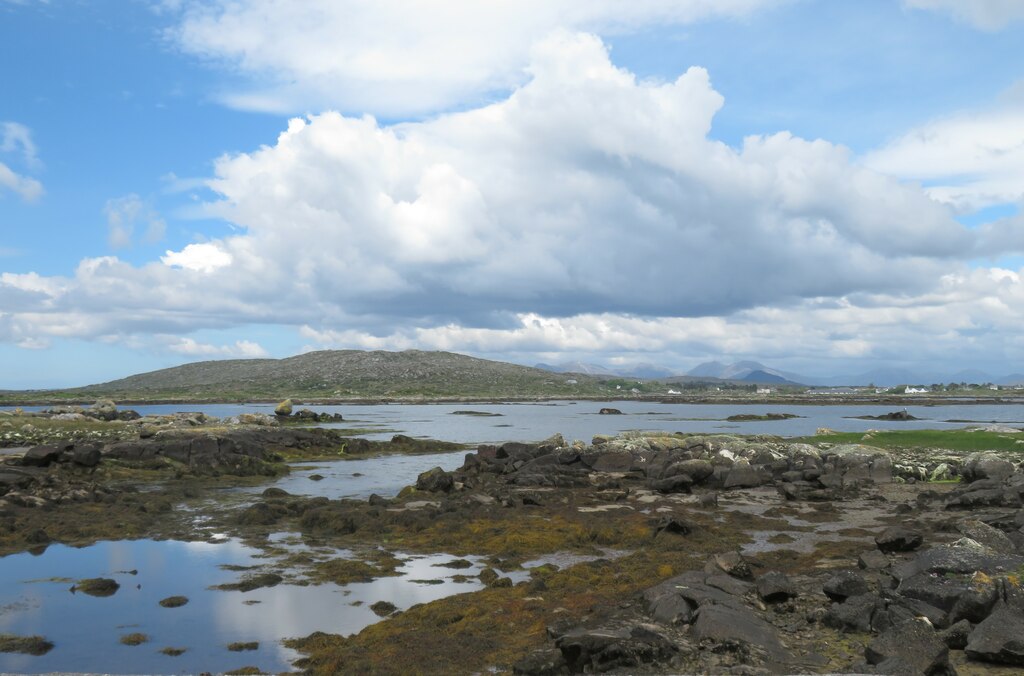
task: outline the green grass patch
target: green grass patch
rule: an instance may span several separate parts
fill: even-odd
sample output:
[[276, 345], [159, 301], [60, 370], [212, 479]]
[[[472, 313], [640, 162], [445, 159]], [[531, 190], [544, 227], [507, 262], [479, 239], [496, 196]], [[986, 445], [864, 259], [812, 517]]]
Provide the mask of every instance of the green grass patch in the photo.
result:
[[1009, 451], [1024, 452], [1024, 443], [1016, 443], [1024, 440], [1024, 433], [1012, 434], [981, 431], [955, 430], [892, 430], [869, 433], [842, 433], [793, 439], [793, 441], [808, 443], [828, 442], [834, 444], [858, 443], [885, 449], [904, 448], [931, 448], [965, 452], [988, 451]]

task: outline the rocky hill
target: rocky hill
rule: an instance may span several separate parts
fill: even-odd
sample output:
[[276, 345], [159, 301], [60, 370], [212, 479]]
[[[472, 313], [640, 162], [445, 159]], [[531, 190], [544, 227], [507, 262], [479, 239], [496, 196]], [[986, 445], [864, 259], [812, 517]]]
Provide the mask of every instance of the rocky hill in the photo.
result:
[[313, 352], [288, 358], [206, 361], [155, 371], [69, 391], [84, 396], [99, 395], [135, 399], [174, 398], [178, 397], [220, 399], [263, 398], [292, 396], [320, 398], [383, 397], [506, 397], [548, 395], [580, 396], [597, 392], [597, 380], [586, 376], [555, 374], [538, 369], [451, 353], [410, 350], [401, 352], [342, 350]]

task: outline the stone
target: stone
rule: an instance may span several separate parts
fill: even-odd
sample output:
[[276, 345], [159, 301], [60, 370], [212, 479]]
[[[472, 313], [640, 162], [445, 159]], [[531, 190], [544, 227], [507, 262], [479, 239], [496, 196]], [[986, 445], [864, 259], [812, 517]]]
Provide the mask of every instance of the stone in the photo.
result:
[[970, 622], [966, 620], [960, 620], [939, 633], [939, 638], [946, 644], [948, 648], [955, 650], [963, 650], [968, 643], [970, 634], [972, 630], [972, 626]]
[[1010, 476], [1014, 470], [1014, 464], [990, 452], [973, 453], [965, 460], [962, 470], [963, 480], [969, 483], [980, 480], [991, 479], [1000, 481]]
[[599, 410], [599, 415], [622, 415], [622, 411], [618, 409], [606, 407]]
[[737, 462], [728, 470], [722, 487], [726, 489], [737, 488], [755, 487], [760, 486], [764, 483], [764, 479], [759, 472], [746, 461], [742, 460]]
[[900, 658], [910, 665], [912, 674], [932, 674], [947, 673], [949, 669], [949, 649], [927, 620], [916, 618], [904, 622], [886, 630], [872, 640], [865, 649], [865, 658], [869, 664], [878, 665], [892, 658]]
[[797, 596], [797, 589], [795, 584], [789, 577], [782, 573], [775, 571], [771, 571], [756, 579], [755, 585], [758, 595], [762, 600], [768, 603], [776, 603], [783, 602]]
[[990, 614], [998, 599], [998, 588], [995, 580], [983, 574], [976, 574], [966, 590], [957, 599], [949, 613], [949, 623], [955, 623], [961, 620], [967, 620], [975, 624], [981, 623]]
[[1005, 533], [977, 519], [966, 519], [958, 523], [956, 527], [961, 534], [999, 554], [1016, 554], [1017, 548]]
[[740, 553], [736, 551], [731, 551], [714, 555], [710, 558], [705, 567], [705, 572], [713, 574], [719, 572], [743, 579], [752, 579], [753, 575], [752, 571], [748, 563]]
[[85, 444], [81, 445], [76, 445], [72, 451], [71, 458], [73, 463], [80, 466], [89, 468], [97, 466], [101, 460], [102, 454], [99, 447], [91, 444]]
[[52, 445], [42, 445], [30, 448], [24, 454], [21, 460], [21, 465], [32, 467], [46, 467], [55, 462], [61, 457], [62, 450], [56, 446]]
[[666, 516], [658, 520], [654, 525], [655, 536], [664, 533], [675, 535], [689, 535], [695, 528], [694, 524], [678, 517]]
[[858, 567], [867, 570], [881, 570], [890, 566], [890, 560], [886, 555], [877, 549], [873, 549], [861, 553], [858, 557]]
[[283, 417], [291, 416], [293, 409], [293, 403], [291, 399], [286, 399], [279, 403], [275, 408], [275, 415]]
[[520, 676], [555, 676], [564, 673], [567, 667], [561, 651], [556, 648], [550, 648], [534, 651], [522, 658], [513, 665], [513, 674]]
[[1019, 611], [1004, 605], [998, 608], [971, 632], [965, 651], [969, 658], [979, 661], [1017, 666], [1024, 666], [1024, 615]]
[[95, 402], [86, 413], [92, 417], [107, 421], [112, 421], [118, 418], [118, 411], [115, 402], [109, 399], [100, 399]]
[[739, 642], [765, 650], [776, 659], [784, 658], [786, 651], [774, 627], [758, 617], [746, 608], [714, 604], [709, 604], [698, 607], [696, 621], [691, 626], [691, 634], [697, 641], [718, 644], [729, 642]]
[[822, 588], [823, 592], [833, 601], [842, 601], [849, 597], [865, 594], [869, 591], [869, 587], [866, 581], [858, 574], [852, 571], [842, 571], [829, 578], [824, 584]]
[[653, 628], [642, 624], [627, 628], [599, 629], [589, 630], [585, 629], [573, 630], [556, 639], [556, 644], [571, 672], [604, 672], [616, 669], [629, 669], [645, 664], [667, 661], [678, 650], [667, 638]]
[[445, 471], [440, 467], [435, 467], [418, 475], [415, 489], [430, 492], [450, 492], [454, 486], [454, 480], [451, 474]]
[[866, 632], [871, 630], [873, 618], [876, 612], [884, 610], [884, 601], [875, 594], [867, 593], [850, 597], [841, 603], [833, 603], [828, 610], [823, 620], [826, 625], [840, 630]]
[[677, 594], [668, 593], [659, 597], [652, 602], [648, 604], [650, 616], [656, 621], [662, 624], [672, 625], [677, 624], [688, 624], [692, 622], [694, 612], [694, 608], [688, 601]]
[[874, 539], [880, 551], [888, 553], [913, 551], [918, 548], [923, 542], [923, 536], [919, 531], [900, 525], [896, 525], [888, 528]]

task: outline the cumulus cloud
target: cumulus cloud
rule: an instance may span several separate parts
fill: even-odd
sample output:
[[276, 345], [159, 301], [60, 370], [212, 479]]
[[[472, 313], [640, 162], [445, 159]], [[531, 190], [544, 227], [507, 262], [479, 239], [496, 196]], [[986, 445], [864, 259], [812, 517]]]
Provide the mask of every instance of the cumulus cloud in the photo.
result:
[[252, 358], [264, 358], [269, 356], [268, 352], [258, 343], [241, 339], [230, 345], [216, 345], [199, 342], [192, 338], [182, 337], [173, 340], [168, 346], [169, 351], [193, 357]]
[[922, 189], [867, 169], [840, 146], [781, 133], [748, 138], [736, 149], [709, 137], [715, 114], [724, 103], [702, 68], [692, 68], [670, 83], [643, 82], [612, 64], [599, 38], [561, 32], [532, 50], [529, 81], [500, 102], [415, 123], [383, 126], [373, 118], [327, 113], [291, 122], [273, 145], [217, 160], [209, 188], [220, 196], [204, 210], [235, 225], [237, 234], [168, 252], [158, 261], [135, 267], [113, 257], [85, 259], [69, 278], [0, 275], [0, 338], [12, 342], [30, 337], [172, 334], [258, 323], [302, 327], [312, 343], [375, 347], [423, 346], [472, 351], [681, 350], [716, 344], [720, 352], [772, 355], [771, 349], [869, 356], [887, 348], [885, 337], [930, 336], [923, 351], [935, 349], [962, 328], [987, 334], [986, 348], [1007, 350], [1015, 335], [1001, 317], [1021, 316], [1020, 276], [969, 272], [966, 263], [983, 236], [956, 223], [951, 208], [930, 198]]
[[239, 108], [291, 112], [327, 108], [392, 115], [444, 110], [453, 105], [476, 101], [524, 82], [529, 46], [557, 29], [615, 32], [631, 31], [654, 25], [687, 24], [709, 18], [745, 16], [765, 6], [777, 5], [779, 0], [642, 0], [624, 3], [618, 0], [522, 0], [518, 2], [475, 2], [471, 0], [438, 0], [433, 2], [334, 0], [308, 0], [298, 12], [295, 4], [276, 0], [218, 0], [214, 2], [177, 2], [163, 10], [180, 10], [180, 22], [168, 32], [171, 40], [186, 52], [226, 65], [261, 83], [251, 89], [225, 93], [224, 101]]
[[910, 130], [864, 158], [865, 164], [879, 171], [905, 178], [926, 182], [928, 193], [934, 198], [966, 212], [997, 204], [1024, 201], [1024, 99], [1011, 97], [991, 108], [961, 113], [926, 123]]
[[1014, 22], [1024, 20], [1024, 4], [1017, 0], [904, 0], [904, 5], [911, 8], [938, 11], [950, 14], [956, 19], [968, 23], [977, 28], [989, 31], [999, 30]]
[[163, 238], [166, 228], [164, 220], [136, 194], [130, 194], [125, 196], [108, 200], [104, 208], [108, 227], [108, 242], [112, 248], [124, 248], [132, 245], [135, 240], [135, 230], [137, 225], [145, 225], [145, 231], [141, 238], [143, 242], [150, 244], [158, 242]]
[[[0, 153], [13, 155], [30, 170], [38, 170], [41, 165], [36, 147], [32, 139], [30, 130], [22, 124], [8, 121], [0, 123]], [[0, 189], [7, 188], [29, 203], [40, 198], [44, 192], [41, 182], [34, 178], [18, 173], [4, 162], [0, 160]]]

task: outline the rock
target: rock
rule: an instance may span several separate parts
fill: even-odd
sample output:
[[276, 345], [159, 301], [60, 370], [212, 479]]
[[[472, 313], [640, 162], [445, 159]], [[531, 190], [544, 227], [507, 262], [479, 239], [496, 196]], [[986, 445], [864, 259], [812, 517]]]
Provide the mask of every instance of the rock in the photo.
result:
[[866, 594], [869, 590], [867, 582], [858, 574], [852, 571], [842, 571], [829, 578], [824, 584], [822, 588], [823, 592], [833, 601], [842, 601], [850, 597]]
[[874, 594], [867, 593], [847, 598], [843, 603], [834, 603], [828, 610], [823, 620], [826, 625], [840, 630], [866, 632], [871, 630], [873, 619], [876, 613], [884, 610], [884, 601]]
[[278, 487], [271, 486], [264, 490], [260, 495], [264, 498], [268, 498], [272, 499], [290, 497], [291, 494], [285, 490]]
[[91, 444], [85, 444], [81, 445], [76, 445], [72, 451], [71, 458], [73, 463], [80, 466], [89, 468], [97, 466], [101, 460], [102, 454], [99, 447]]
[[865, 658], [869, 664], [879, 665], [893, 658], [900, 658], [911, 668], [909, 673], [934, 675], [949, 673], [949, 649], [926, 619], [912, 619], [887, 629], [872, 640], [865, 649]]
[[183, 606], [189, 602], [188, 598], [184, 596], [170, 596], [159, 601], [159, 605], [166, 608], [175, 608]]
[[293, 403], [291, 399], [286, 399], [279, 403], [275, 408], [275, 415], [283, 417], [291, 416], [293, 409]]
[[605, 672], [615, 669], [634, 668], [640, 665], [667, 661], [676, 651], [675, 646], [654, 628], [646, 625], [637, 625], [629, 628], [597, 629], [589, 630], [585, 629], [573, 630], [556, 639], [556, 644], [571, 672]]
[[754, 468], [745, 460], [740, 460], [733, 465], [726, 475], [723, 485], [725, 489], [745, 487], [756, 487], [764, 484], [764, 479], [758, 471]]
[[932, 548], [919, 553], [912, 561], [893, 567], [892, 574], [898, 580], [904, 580], [924, 572], [939, 574], [951, 573], [962, 574], [972, 574], [977, 571], [990, 571], [1015, 569], [1024, 564], [1024, 556], [1009, 554], [1001, 554], [969, 538], [962, 538], [953, 543]]
[[614, 408], [606, 408], [608, 407], [599, 409], [599, 415], [622, 415], [622, 411], [618, 409]]
[[940, 463], [930, 473], [928, 478], [929, 482], [947, 481], [951, 480], [953, 476], [952, 469], [948, 463]]
[[797, 589], [795, 584], [789, 577], [782, 573], [775, 571], [771, 571], [756, 579], [755, 585], [758, 595], [762, 600], [768, 603], [774, 603], [783, 602], [789, 599], [797, 596]]
[[107, 578], [89, 578], [80, 580], [72, 587], [72, 591], [79, 592], [98, 597], [109, 597], [116, 593], [120, 586], [115, 580]]
[[691, 628], [691, 634], [697, 641], [718, 644], [729, 642], [739, 642], [765, 650], [775, 659], [783, 659], [786, 655], [786, 651], [774, 627], [767, 623], [745, 608], [715, 604], [708, 604], [698, 607], [696, 619]]
[[886, 555], [877, 549], [873, 549], [861, 553], [858, 557], [858, 567], [862, 569], [871, 570], [880, 570], [886, 568], [890, 565], [890, 560]]
[[695, 607], [677, 593], [666, 593], [648, 602], [648, 612], [653, 619], [662, 624], [670, 625], [679, 624], [688, 624], [692, 622]]
[[955, 623], [961, 620], [967, 620], [975, 624], [981, 623], [991, 612], [999, 597], [996, 581], [982, 573], [978, 573], [973, 578], [967, 588], [957, 599], [949, 613], [949, 623]]
[[880, 551], [888, 553], [913, 551], [918, 548], [923, 542], [923, 536], [919, 531], [900, 525], [896, 525], [888, 528], [874, 539]]
[[86, 413], [92, 417], [107, 421], [112, 421], [118, 418], [118, 411], [115, 402], [109, 399], [100, 399], [94, 403]]
[[430, 492], [450, 492], [454, 486], [454, 480], [452, 475], [444, 470], [440, 467], [435, 467], [418, 475], [415, 489]]
[[955, 650], [963, 650], [967, 645], [972, 628], [971, 622], [965, 620], [960, 620], [939, 633], [939, 638], [946, 644], [948, 648]]
[[1001, 531], [977, 519], [968, 519], [959, 522], [956, 527], [961, 534], [999, 554], [1015, 554], [1017, 549], [1013, 542]]
[[990, 479], [1000, 481], [1010, 476], [1014, 470], [1014, 464], [991, 452], [980, 452], [972, 454], [965, 460], [962, 471], [962, 478], [968, 483], [980, 480]]
[[742, 579], [753, 579], [753, 574], [748, 563], [739, 552], [733, 551], [712, 555], [705, 567], [705, 572], [712, 574], [720, 572]]
[[40, 636], [19, 636], [7, 634], [0, 634], [0, 653], [18, 653], [36, 656], [46, 655], [54, 646], [52, 642]]
[[1024, 615], [1008, 606], [1003, 605], [998, 608], [971, 632], [965, 651], [968, 657], [979, 661], [1017, 666], [1024, 666]]
[[63, 450], [53, 445], [42, 445], [30, 448], [24, 454], [21, 460], [22, 466], [39, 467], [46, 467], [55, 462], [60, 458], [62, 451]]
[[695, 528], [694, 524], [678, 517], [666, 516], [660, 519], [655, 523], [654, 530], [655, 536], [664, 533], [676, 535], [689, 535]]
[[394, 614], [397, 609], [395, 605], [387, 601], [382, 600], [376, 602], [370, 606], [370, 609], [379, 616], [384, 617]]

